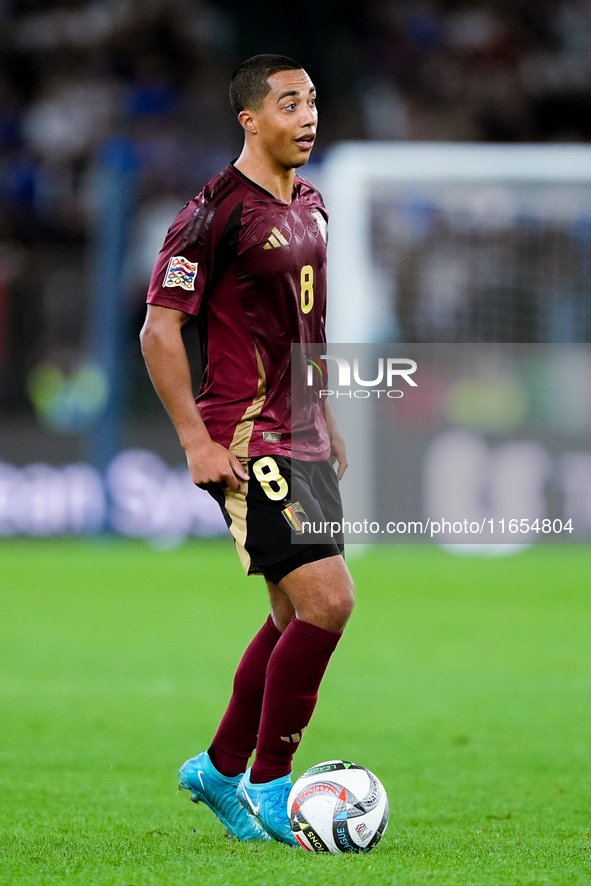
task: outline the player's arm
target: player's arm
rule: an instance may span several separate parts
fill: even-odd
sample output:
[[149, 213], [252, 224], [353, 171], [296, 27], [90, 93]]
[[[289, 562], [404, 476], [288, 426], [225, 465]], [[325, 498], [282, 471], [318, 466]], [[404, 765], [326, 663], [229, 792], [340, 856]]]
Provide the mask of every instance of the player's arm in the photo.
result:
[[346, 470], [348, 465], [346, 453], [346, 447], [335, 417], [328, 402], [325, 402], [327, 426], [331, 448], [331, 463], [338, 462], [337, 477], [340, 481]]
[[248, 475], [234, 454], [212, 440], [201, 417], [194, 398], [189, 364], [181, 332], [189, 316], [182, 311], [155, 305], [148, 305], [147, 316], [140, 335], [142, 351], [152, 383], [174, 424], [185, 452], [193, 481], [197, 486], [204, 487], [211, 484], [225, 484], [234, 491], [238, 489], [240, 480], [248, 480]]

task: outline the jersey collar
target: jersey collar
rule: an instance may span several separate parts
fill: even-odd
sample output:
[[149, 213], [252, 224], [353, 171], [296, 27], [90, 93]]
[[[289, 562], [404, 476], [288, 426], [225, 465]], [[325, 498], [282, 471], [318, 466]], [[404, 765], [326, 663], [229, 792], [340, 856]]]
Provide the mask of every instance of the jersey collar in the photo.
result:
[[[272, 194], [261, 186], [246, 176], [239, 170], [235, 167], [235, 163], [238, 158], [234, 158], [229, 165], [231, 172], [243, 182], [255, 190], [269, 198], [284, 205], [288, 205], [290, 204], [285, 204]], [[292, 193], [292, 200], [296, 198], [298, 187], [298, 178], [296, 174], [294, 181], [294, 185]]]

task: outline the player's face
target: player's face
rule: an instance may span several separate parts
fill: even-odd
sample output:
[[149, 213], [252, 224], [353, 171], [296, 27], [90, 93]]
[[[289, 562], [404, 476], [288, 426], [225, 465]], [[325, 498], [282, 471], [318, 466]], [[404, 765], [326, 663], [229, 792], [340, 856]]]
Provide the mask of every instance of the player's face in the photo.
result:
[[285, 169], [296, 168], [306, 163], [309, 157], [315, 140], [317, 124], [316, 90], [305, 70], [279, 71], [268, 79], [271, 89], [265, 98], [262, 108], [253, 114], [261, 144], [272, 161]]

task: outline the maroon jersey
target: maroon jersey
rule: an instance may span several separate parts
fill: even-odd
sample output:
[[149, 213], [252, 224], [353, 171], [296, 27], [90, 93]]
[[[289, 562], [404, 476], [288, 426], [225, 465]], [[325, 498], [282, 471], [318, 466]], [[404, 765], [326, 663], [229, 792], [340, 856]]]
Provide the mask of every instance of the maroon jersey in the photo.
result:
[[327, 213], [320, 195], [311, 185], [296, 175], [291, 205], [281, 202], [230, 165], [182, 209], [170, 228], [153, 273], [147, 302], [197, 316], [201, 344], [203, 377], [196, 404], [212, 438], [243, 458], [276, 453], [310, 461], [326, 459], [331, 454], [323, 403], [314, 396], [291, 424], [291, 344], [296, 343], [325, 343]]

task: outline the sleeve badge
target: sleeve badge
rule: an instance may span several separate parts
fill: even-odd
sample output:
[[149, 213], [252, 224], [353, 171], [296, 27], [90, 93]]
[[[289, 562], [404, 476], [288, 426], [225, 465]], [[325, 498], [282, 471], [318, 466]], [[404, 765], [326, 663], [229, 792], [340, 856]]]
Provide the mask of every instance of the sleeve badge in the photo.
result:
[[163, 288], [169, 288], [180, 287], [186, 290], [195, 291], [195, 280], [197, 273], [198, 263], [192, 263], [182, 256], [173, 256], [169, 261], [163, 284]]

